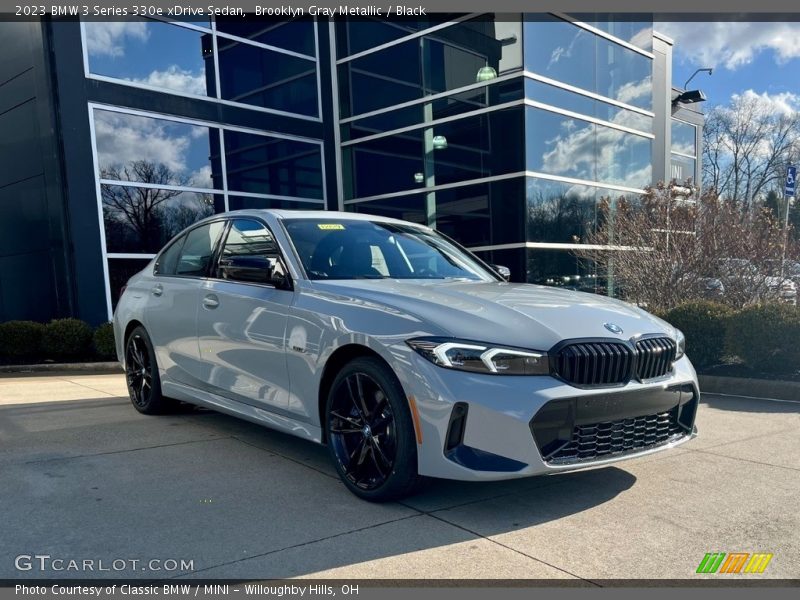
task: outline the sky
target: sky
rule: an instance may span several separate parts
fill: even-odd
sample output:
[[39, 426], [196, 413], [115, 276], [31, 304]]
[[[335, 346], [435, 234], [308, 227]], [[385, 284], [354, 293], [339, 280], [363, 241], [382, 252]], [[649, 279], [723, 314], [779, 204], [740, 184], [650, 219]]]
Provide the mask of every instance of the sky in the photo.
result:
[[702, 23], [680, 22], [661, 22], [654, 25], [654, 29], [674, 39], [675, 43], [673, 61], [673, 84], [680, 88], [698, 67], [713, 67], [713, 75], [699, 72], [689, 85], [690, 89], [703, 89], [708, 99], [703, 110], [719, 104], [727, 104], [734, 95], [758, 94], [781, 111], [800, 111], [800, 23], [772, 22], [720, 22]]

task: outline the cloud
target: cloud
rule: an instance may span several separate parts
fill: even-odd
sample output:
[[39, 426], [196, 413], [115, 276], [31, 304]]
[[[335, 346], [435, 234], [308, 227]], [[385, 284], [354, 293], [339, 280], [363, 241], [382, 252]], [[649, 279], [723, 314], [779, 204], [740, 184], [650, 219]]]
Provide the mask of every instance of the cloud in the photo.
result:
[[675, 40], [675, 50], [677, 54], [691, 63], [699, 66], [722, 67], [732, 70], [751, 62], [757, 54], [767, 50], [773, 50], [781, 63], [800, 56], [800, 36], [797, 35], [797, 23], [767, 22], [668, 22], [656, 23], [654, 28]]
[[119, 22], [85, 22], [87, 51], [92, 55], [101, 55], [115, 57], [123, 56], [125, 52], [124, 44], [129, 39], [144, 42], [149, 38], [149, 32], [145, 22], [136, 21]]
[[800, 95], [789, 92], [785, 92], [774, 94], [770, 94], [766, 92], [758, 93], [750, 89], [741, 94], [734, 94], [731, 99], [733, 103], [740, 101], [755, 101], [767, 112], [771, 114], [791, 116], [800, 110]]
[[[197, 127], [137, 116], [105, 111], [95, 111], [95, 129], [99, 164], [101, 169], [116, 167], [120, 168], [140, 159], [165, 165], [178, 176], [185, 179], [187, 185], [199, 187], [211, 187], [211, 173], [210, 166], [206, 164], [191, 164], [190, 154]], [[199, 128], [205, 133], [205, 128]]]
[[207, 95], [206, 80], [204, 73], [195, 74], [188, 70], [182, 69], [176, 65], [171, 65], [166, 70], [160, 71], [152, 71], [146, 78], [135, 78], [130, 80], [134, 82], [146, 84], [160, 88], [183, 92], [203, 96]]

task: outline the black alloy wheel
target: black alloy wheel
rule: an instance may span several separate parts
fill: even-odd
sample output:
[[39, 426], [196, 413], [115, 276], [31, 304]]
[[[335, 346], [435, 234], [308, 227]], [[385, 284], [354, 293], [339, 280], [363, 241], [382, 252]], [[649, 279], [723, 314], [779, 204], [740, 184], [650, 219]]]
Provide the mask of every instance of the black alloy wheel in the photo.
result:
[[386, 501], [407, 495], [415, 489], [420, 479], [417, 474], [416, 439], [407, 403], [399, 383], [394, 375], [382, 361], [371, 357], [361, 357], [346, 365], [334, 381], [329, 394], [326, 413], [327, 441], [338, 472], [348, 488], [360, 497], [374, 501]]
[[143, 327], [137, 326], [131, 332], [126, 340], [125, 347], [125, 368], [127, 387], [131, 401], [136, 410], [144, 414], [158, 414], [166, 412], [174, 406], [176, 402], [162, 396], [159, 373], [154, 350], [148, 334]]

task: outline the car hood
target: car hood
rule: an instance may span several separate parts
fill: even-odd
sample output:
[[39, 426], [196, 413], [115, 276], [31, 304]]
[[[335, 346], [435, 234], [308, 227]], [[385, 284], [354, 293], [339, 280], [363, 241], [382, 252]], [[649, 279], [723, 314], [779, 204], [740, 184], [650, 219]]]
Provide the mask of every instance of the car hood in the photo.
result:
[[[431, 328], [453, 337], [534, 349], [546, 350], [563, 339], [599, 337], [603, 338], [628, 339], [641, 334], [662, 333], [675, 336], [674, 327], [632, 305], [604, 296], [529, 284], [427, 280], [358, 280], [314, 281], [314, 287], [319, 291], [344, 296], [411, 315], [424, 322]], [[605, 324], [613, 324], [622, 329], [622, 334], [614, 334]]]

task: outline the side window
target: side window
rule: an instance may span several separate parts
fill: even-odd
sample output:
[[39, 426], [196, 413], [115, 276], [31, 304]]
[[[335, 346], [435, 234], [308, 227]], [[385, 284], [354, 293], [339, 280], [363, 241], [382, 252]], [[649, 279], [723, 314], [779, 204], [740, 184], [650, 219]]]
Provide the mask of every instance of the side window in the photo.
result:
[[220, 255], [219, 263], [218, 276], [224, 279], [257, 283], [270, 283], [272, 272], [282, 267], [278, 246], [271, 233], [264, 224], [250, 219], [235, 219], [232, 223]]
[[204, 276], [207, 272], [208, 268], [211, 263], [216, 242], [224, 228], [224, 221], [217, 221], [193, 229], [187, 235], [181, 251], [176, 270], [176, 275], [189, 276]]
[[182, 236], [176, 240], [163, 251], [158, 258], [154, 268], [155, 275], [174, 275], [176, 270], [179, 256], [186, 236]]

